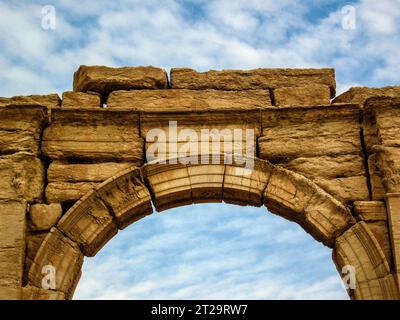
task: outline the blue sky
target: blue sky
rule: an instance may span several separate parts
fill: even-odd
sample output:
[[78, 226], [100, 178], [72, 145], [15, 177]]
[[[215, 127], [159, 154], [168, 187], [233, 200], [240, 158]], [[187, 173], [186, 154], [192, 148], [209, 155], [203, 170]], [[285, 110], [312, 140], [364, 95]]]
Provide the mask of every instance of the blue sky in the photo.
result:
[[[130, 65], [154, 65], [169, 69], [173, 67], [189, 67], [201, 70], [230, 68], [245, 69], [261, 67], [335, 67], [339, 93], [356, 85], [379, 86], [399, 84], [400, 56], [398, 52], [400, 41], [400, 0], [321, 1], [267, 0], [186, 1], [180, 0], [152, 1], [67, 0], [25, 1], [0, 1], [0, 96], [41, 94], [71, 90], [73, 73], [80, 64], [117, 66]], [[317, 243], [297, 226], [267, 212], [264, 208], [246, 208], [223, 205], [197, 205], [170, 210], [165, 213], [152, 215], [125, 230], [116, 237], [94, 258], [86, 260], [83, 276], [76, 293], [76, 298], [267, 298], [296, 299], [300, 298], [341, 299], [347, 298], [330, 258], [330, 250]], [[46, 30], [41, 27], [43, 5], [53, 5], [56, 11], [56, 29]], [[356, 29], [346, 30], [341, 25], [347, 14], [342, 8], [349, 4], [355, 9]]]
[[268, 212], [265, 208], [242, 207], [222, 204], [205, 204], [176, 208], [149, 216], [130, 226], [115, 237], [93, 258], [86, 258], [83, 275], [75, 296], [76, 299], [348, 299], [331, 258], [331, 250], [318, 243], [298, 226]]
[[[112, 66], [129, 65], [154, 65], [167, 68], [187, 66], [200, 70], [231, 68], [282, 67], [335, 67], [339, 93], [354, 85], [382, 86], [398, 83], [400, 71], [398, 48], [400, 37], [399, 27], [400, 5], [399, 0], [319, 1], [271, 0], [179, 1], [131, 0], [127, 1], [91, 0], [25, 1], [0, 1], [0, 41], [2, 49], [0, 53], [0, 96], [10, 96], [19, 94], [60, 92], [71, 89], [73, 73], [80, 64], [103, 64]], [[56, 11], [56, 30], [44, 30], [41, 26], [42, 16], [41, 9], [46, 4], [53, 5]], [[342, 11], [344, 5], [352, 5], [356, 11], [356, 29], [344, 30], [341, 23], [345, 15]]]

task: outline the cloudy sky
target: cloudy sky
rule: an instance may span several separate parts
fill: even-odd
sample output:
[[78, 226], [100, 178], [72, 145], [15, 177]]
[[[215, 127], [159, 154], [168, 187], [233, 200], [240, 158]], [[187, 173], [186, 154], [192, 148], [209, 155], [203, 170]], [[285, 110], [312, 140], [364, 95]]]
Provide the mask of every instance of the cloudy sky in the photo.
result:
[[[153, 65], [166, 68], [187, 66], [200, 70], [231, 68], [282, 67], [335, 67], [339, 93], [355, 85], [378, 86], [399, 84], [400, 56], [398, 52], [400, 41], [400, 0], [319, 1], [271, 0], [222, 1], [144, 0], [111, 1], [107, 0], [11, 1], [0, 0], [0, 96], [71, 91], [73, 73], [80, 64], [92, 65], [103, 64], [111, 66], [138, 65]], [[94, 258], [86, 259], [83, 276], [76, 293], [76, 298], [214, 298], [295, 299], [299, 298], [342, 299], [347, 297], [330, 258], [331, 251], [312, 239], [297, 226], [269, 213], [263, 208], [246, 208], [223, 205], [199, 205], [171, 210], [146, 218], [125, 230], [116, 237]], [[48, 28], [51, 24], [46, 4], [55, 10], [55, 28]]]

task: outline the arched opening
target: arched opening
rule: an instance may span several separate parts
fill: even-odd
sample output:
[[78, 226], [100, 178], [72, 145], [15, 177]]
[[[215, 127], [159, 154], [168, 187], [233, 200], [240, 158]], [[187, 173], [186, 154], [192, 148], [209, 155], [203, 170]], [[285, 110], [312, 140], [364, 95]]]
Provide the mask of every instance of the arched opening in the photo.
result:
[[132, 225], [110, 240], [104, 248], [94, 257], [85, 259], [80, 280], [74, 295], [74, 299], [323, 299], [349, 299], [346, 291], [331, 259], [331, 249], [316, 241], [296, 224], [269, 213], [262, 207], [244, 207], [227, 204], [195, 204], [197, 205], [174, 208], [160, 214], [154, 213]]
[[397, 297], [397, 289], [387, 261], [375, 237], [363, 222], [356, 222], [349, 208], [345, 206], [305, 177], [272, 164], [264, 160], [254, 159], [254, 167], [249, 170], [244, 165], [217, 163], [184, 164], [180, 161], [173, 163], [147, 163], [140, 168], [132, 167], [109, 179], [88, 193], [72, 207], [51, 230], [40, 247], [28, 273], [28, 283], [39, 288], [43, 277], [41, 271], [46, 265], [52, 265], [56, 270], [56, 290], [67, 298], [71, 298], [79, 281], [84, 256], [93, 256], [118, 232], [139, 219], [152, 213], [152, 202], [158, 211], [195, 203], [221, 202], [258, 207], [264, 205], [272, 212], [297, 223], [316, 240], [333, 249], [333, 258], [338, 270], [349, 265], [354, 269], [357, 287], [348, 291], [353, 299], [388, 299]]

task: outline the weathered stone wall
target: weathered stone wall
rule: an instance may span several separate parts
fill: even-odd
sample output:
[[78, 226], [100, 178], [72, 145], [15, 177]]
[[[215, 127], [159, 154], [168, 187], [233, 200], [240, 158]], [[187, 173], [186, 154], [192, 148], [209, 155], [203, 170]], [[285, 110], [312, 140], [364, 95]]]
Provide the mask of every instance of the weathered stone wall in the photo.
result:
[[[355, 298], [392, 298], [400, 268], [400, 204], [397, 196], [400, 192], [400, 98], [400, 87], [374, 88], [354, 88], [335, 98], [335, 78], [333, 69], [271, 69], [210, 71], [201, 73], [185, 68], [171, 69], [170, 80], [163, 69], [152, 67], [133, 67], [117, 68], [81, 66], [74, 75], [73, 91], [64, 92], [61, 100], [56, 94], [0, 98], [0, 298], [71, 298], [79, 277], [83, 255], [93, 256], [108, 239], [137, 219], [151, 213], [151, 200], [160, 211], [178, 205], [201, 202], [222, 201], [244, 205], [266, 205], [271, 211], [299, 223], [317, 239], [334, 248], [334, 259], [339, 269], [348, 260], [369, 263], [370, 259], [381, 259], [384, 266], [360, 275], [361, 291], [349, 292]], [[168, 131], [170, 121], [177, 121], [178, 130], [191, 129], [199, 135], [202, 129], [252, 130], [257, 169], [251, 179], [239, 178], [229, 165], [210, 165], [163, 167], [149, 166], [146, 152], [151, 144], [145, 142], [152, 129], [157, 128], [167, 133], [165, 142], [167, 154], [172, 156], [167, 144], [173, 140], [180, 146], [187, 142], [185, 135], [172, 136]], [[43, 258], [68, 269], [68, 276], [59, 279], [60, 290], [41, 290], [41, 271], [38, 264]], [[219, 147], [201, 138], [196, 142], [200, 155], [202, 144], [208, 145], [210, 153], [227, 153], [226, 146]], [[243, 134], [235, 146], [236, 151], [245, 152], [246, 140]], [[331, 215], [332, 209], [351, 212], [350, 217]], [[362, 250], [350, 247], [360, 238]], [[86, 218], [88, 207], [95, 202], [96, 206], [90, 209], [91, 219]], [[62, 263], [64, 256], [71, 257], [68, 266]]]

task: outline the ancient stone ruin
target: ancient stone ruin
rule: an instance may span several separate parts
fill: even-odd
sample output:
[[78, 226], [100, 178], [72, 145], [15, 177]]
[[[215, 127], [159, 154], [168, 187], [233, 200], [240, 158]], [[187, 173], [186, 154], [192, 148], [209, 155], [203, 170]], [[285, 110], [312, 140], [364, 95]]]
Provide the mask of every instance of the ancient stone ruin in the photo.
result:
[[[341, 276], [344, 266], [352, 266], [356, 272], [356, 287], [347, 289], [352, 299], [399, 299], [400, 247], [400, 87], [374, 88], [354, 88], [335, 98], [334, 69], [259, 69], [247, 71], [233, 70], [199, 72], [185, 68], [172, 69], [169, 78], [163, 69], [152, 67], [131, 67], [119, 68], [81, 66], [74, 74], [73, 91], [63, 93], [61, 100], [57, 94], [0, 98], [0, 299], [71, 299], [80, 277], [84, 256], [94, 256], [119, 230], [152, 213], [152, 202], [158, 211], [193, 203], [219, 202], [266, 207], [271, 212], [298, 223], [317, 240], [333, 249], [333, 259]], [[200, 134], [196, 143], [211, 146], [206, 153], [199, 147], [191, 160], [218, 158], [224, 161], [197, 161], [183, 163], [184, 156], [169, 147], [171, 141], [180, 147], [186, 143], [183, 135], [173, 136], [168, 129], [172, 121], [194, 133], [209, 128], [253, 133], [254, 154], [244, 153], [246, 141], [235, 141], [235, 162], [225, 162], [232, 149], [217, 148]], [[154, 128], [166, 132], [165, 148], [169, 161], [152, 161], [146, 156], [150, 146], [147, 137]], [[250, 171], [244, 168], [245, 158], [253, 164]]]

